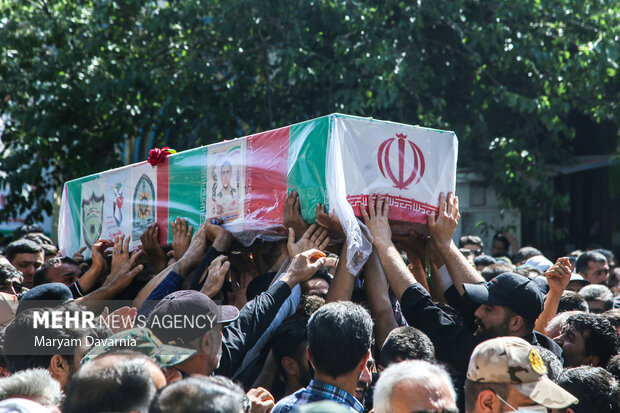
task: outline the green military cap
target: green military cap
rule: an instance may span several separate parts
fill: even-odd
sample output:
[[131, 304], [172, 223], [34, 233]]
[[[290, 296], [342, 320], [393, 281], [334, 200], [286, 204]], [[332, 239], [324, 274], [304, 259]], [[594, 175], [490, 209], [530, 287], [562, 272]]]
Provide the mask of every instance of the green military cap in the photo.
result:
[[105, 339], [94, 339], [95, 346], [88, 352], [81, 362], [83, 364], [101, 355], [120, 350], [132, 350], [143, 354], [149, 357], [158, 365], [162, 368], [176, 365], [185, 361], [197, 353], [195, 350], [164, 344], [147, 328], [134, 328], [132, 329], [124, 330]]

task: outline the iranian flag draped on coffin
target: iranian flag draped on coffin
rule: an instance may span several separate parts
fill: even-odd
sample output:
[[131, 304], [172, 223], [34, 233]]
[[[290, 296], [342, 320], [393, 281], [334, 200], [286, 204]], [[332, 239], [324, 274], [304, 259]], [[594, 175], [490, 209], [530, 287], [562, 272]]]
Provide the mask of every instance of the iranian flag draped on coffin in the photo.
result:
[[286, 233], [282, 225], [284, 204], [289, 189], [300, 193], [302, 216], [308, 222], [313, 222], [316, 203], [326, 204], [340, 219], [346, 232], [351, 268], [360, 268], [371, 251], [371, 243], [356, 217], [360, 216], [359, 205], [367, 203], [368, 194], [386, 194], [390, 204], [390, 219], [396, 232], [406, 232], [412, 227], [421, 232], [425, 231], [427, 214], [437, 212], [439, 192], [454, 191], [458, 143], [454, 133], [415, 126], [337, 114], [333, 114], [285, 127], [169, 155], [166, 161], [154, 167], [143, 162], [65, 182], [60, 215], [58, 239], [62, 253], [70, 256], [82, 246], [90, 248], [98, 238], [112, 238], [121, 233], [132, 236], [131, 246], [139, 245], [139, 235], [151, 224], [158, 222], [161, 245], [171, 242], [170, 222], [179, 215], [196, 227], [210, 217], [223, 217], [225, 227], [244, 245], [249, 245], [258, 237], [266, 239], [282, 239]]

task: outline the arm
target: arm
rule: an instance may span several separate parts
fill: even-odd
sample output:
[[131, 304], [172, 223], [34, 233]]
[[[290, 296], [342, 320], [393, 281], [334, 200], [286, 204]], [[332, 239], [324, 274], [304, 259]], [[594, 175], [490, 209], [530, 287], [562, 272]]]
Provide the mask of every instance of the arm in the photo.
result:
[[374, 329], [375, 341], [377, 348], [381, 348], [391, 330], [398, 327], [394, 315], [389, 295], [387, 281], [377, 252], [374, 249], [364, 268], [364, 286], [365, 294], [375, 321]]
[[220, 365], [214, 374], [232, 377], [243, 361], [245, 355], [254, 345], [273, 321], [281, 306], [288, 297], [295, 286], [311, 278], [317, 270], [325, 264], [325, 258], [314, 259], [319, 251], [312, 249], [299, 254], [294, 257], [287, 271], [278, 282], [274, 284], [265, 292], [256, 297], [245, 305], [241, 310], [238, 319], [223, 328], [222, 356]]
[[388, 280], [389, 285], [399, 301], [407, 288], [413, 284], [417, 284], [416, 280], [407, 267], [391, 239], [392, 233], [388, 221], [389, 204], [384, 202], [384, 197], [377, 197], [376, 204], [374, 199], [369, 196], [368, 209], [367, 213], [364, 207], [360, 208], [365, 224], [370, 231], [374, 239], [374, 246], [379, 256], [380, 261]]
[[166, 253], [159, 244], [159, 227], [157, 223], [152, 223], [140, 237], [142, 248], [154, 266], [156, 272], [160, 272], [167, 266], [167, 257]]
[[355, 284], [359, 275], [350, 273], [346, 265], [347, 259], [347, 249], [345, 244], [342, 248], [337, 267], [334, 277], [328, 291], [325, 302], [328, 303], [338, 301], [350, 301], [351, 299]]
[[484, 279], [472, 265], [471, 265], [459, 250], [452, 240], [452, 237], [457, 226], [460, 216], [458, 206], [458, 198], [449, 193], [447, 203], [442, 192], [439, 201], [439, 212], [437, 218], [432, 214], [428, 215], [428, 225], [431, 237], [440, 255], [444, 262], [458, 292], [462, 295], [464, 292], [462, 285], [465, 283], [475, 283], [484, 282]]
[[88, 271], [81, 276], [76, 282], [79, 291], [84, 294], [90, 292], [99, 278], [107, 271], [107, 264], [104, 251], [113, 245], [111, 241], [100, 239], [93, 245], [92, 252], [92, 264]]
[[562, 257], [557, 260], [555, 265], [548, 269], [545, 273], [550, 289], [544, 304], [544, 309], [536, 321], [535, 326], [535, 330], [545, 335], [545, 330], [549, 322], [555, 317], [562, 294], [570, 281], [571, 271], [571, 265], [568, 257]]
[[142, 264], [137, 265], [138, 258], [142, 255], [142, 251], [136, 251], [131, 257], [131, 258], [122, 265], [115, 274], [110, 275], [109, 279], [98, 289], [85, 296], [75, 300], [76, 303], [89, 306], [96, 301], [113, 299], [116, 295], [122, 291], [130, 284], [140, 271], [144, 268]]

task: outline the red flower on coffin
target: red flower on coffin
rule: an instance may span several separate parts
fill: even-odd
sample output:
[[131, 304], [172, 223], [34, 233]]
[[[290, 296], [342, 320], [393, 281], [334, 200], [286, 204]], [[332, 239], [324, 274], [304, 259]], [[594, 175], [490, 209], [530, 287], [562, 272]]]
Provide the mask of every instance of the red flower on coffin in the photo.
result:
[[162, 148], [154, 148], [149, 151], [149, 155], [146, 161], [154, 167], [158, 164], [165, 162], [167, 156], [176, 152], [177, 151], [168, 147], [164, 147]]

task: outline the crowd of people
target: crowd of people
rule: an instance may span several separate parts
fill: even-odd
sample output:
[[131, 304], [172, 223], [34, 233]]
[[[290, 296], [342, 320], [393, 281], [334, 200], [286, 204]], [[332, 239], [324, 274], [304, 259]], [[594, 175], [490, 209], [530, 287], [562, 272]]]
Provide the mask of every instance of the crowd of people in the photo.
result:
[[61, 255], [56, 245], [36, 226], [24, 226], [5, 242], [0, 259], [0, 377], [0, 412], [356, 412], [571, 412], [620, 412], [620, 276], [613, 252], [594, 246], [550, 260], [532, 246], [519, 247], [511, 234], [497, 234], [489, 251], [475, 234], [453, 240], [460, 216], [457, 196], [441, 194], [438, 213], [428, 215], [428, 234], [393, 234], [388, 219], [389, 203], [385, 196], [371, 195], [360, 217], [374, 248], [360, 273], [352, 273], [347, 264], [347, 237], [336, 217], [317, 205], [315, 223], [309, 225], [301, 218], [299, 194], [290, 191], [283, 215], [289, 238], [278, 242], [256, 241], [250, 248], [240, 245], [217, 217], [209, 218], [195, 230], [181, 216], [171, 223], [172, 244], [160, 246], [157, 223], [149, 227], [141, 237], [141, 246], [131, 251], [129, 235], [98, 241], [88, 251], [83, 248], [70, 257]]

